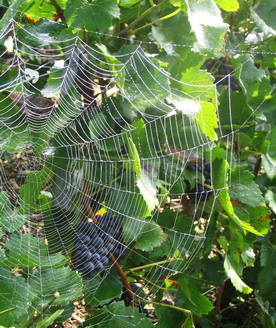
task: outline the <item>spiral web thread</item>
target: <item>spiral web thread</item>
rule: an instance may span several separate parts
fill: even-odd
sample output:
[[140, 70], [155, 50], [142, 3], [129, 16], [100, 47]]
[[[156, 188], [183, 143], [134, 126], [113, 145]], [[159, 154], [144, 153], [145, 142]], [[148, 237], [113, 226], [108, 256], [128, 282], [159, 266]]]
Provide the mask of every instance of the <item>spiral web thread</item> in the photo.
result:
[[[3, 157], [20, 137], [19, 152], [13, 156], [18, 159], [23, 155], [24, 161], [18, 161], [17, 173], [23, 174], [22, 183], [26, 183], [26, 170], [38, 177], [37, 183], [45, 179], [44, 194], [46, 198], [45, 208], [52, 201], [51, 208], [44, 211], [36, 211], [35, 204], [30, 207], [21, 204], [25, 219], [20, 228], [17, 217], [9, 217], [2, 225], [2, 231], [6, 231], [5, 222], [9, 222], [9, 232], [19, 230], [19, 244], [9, 244], [12, 234], [6, 232], [4, 247], [12, 254], [27, 253], [26, 261], [32, 261], [34, 256], [39, 263], [48, 258], [47, 268], [54, 268], [53, 258], [45, 253], [45, 239], [49, 245], [52, 253], [62, 252], [72, 270], [76, 270], [77, 256], [72, 248], [79, 233], [90, 234], [86, 225], [80, 232], [79, 223], [84, 221], [97, 226], [89, 209], [96, 213], [103, 208], [114, 217], [119, 217], [123, 229], [129, 237], [114, 241], [125, 246], [127, 257], [135, 255], [139, 263], [151, 266], [150, 262], [141, 249], [136, 249], [134, 241], [149, 222], [156, 222], [150, 226], [153, 234], [160, 226], [164, 228], [164, 244], [170, 238], [163, 263], [152, 265], [143, 278], [148, 282], [146, 293], [138, 290], [135, 296], [142, 301], [150, 303], [157, 291], [161, 279], [185, 272], [202, 247], [217, 198], [222, 189], [215, 189], [213, 185], [214, 174], [212, 160], [215, 141], [209, 139], [195, 118], [197, 110], [196, 103], [209, 97], [217, 98], [217, 84], [228, 85], [228, 103], [222, 124], [217, 102], [215, 106], [218, 121], [217, 140], [227, 145], [226, 156], [230, 168], [238, 161], [237, 150], [239, 129], [232, 122], [232, 108], [230, 86], [232, 72], [207, 85], [190, 84], [179, 81], [164, 71], [155, 58], [147, 55], [139, 44], [132, 45], [125, 54], [108, 55], [104, 46], [89, 47], [77, 35], [71, 39], [53, 42], [51, 46], [40, 48], [24, 43], [18, 35], [23, 32], [29, 41], [38, 37], [14, 22], [1, 37], [1, 43], [7, 47], [1, 53], [1, 90], [1, 121]], [[51, 275], [44, 276], [42, 267], [29, 264], [25, 269], [30, 286], [29, 293], [57, 280], [53, 270]], [[89, 293], [95, 297], [99, 284], [98, 279], [109, 274], [114, 280], [121, 281], [113, 262], [109, 260], [102, 270], [89, 278], [84, 271], [83, 276], [92, 283]], [[1, 192], [8, 191], [7, 202], [11, 202], [14, 208], [19, 207], [19, 196], [12, 186], [6, 171], [1, 169]], [[132, 168], [135, 163], [135, 151], [131, 146], [130, 139], [134, 141], [141, 165], [143, 180], [149, 193], [155, 197], [143, 197], [140, 193], [137, 178]], [[162, 215], [167, 191], [175, 203], [172, 227], [167, 228]], [[190, 91], [189, 101], [170, 87], [175, 84], [181, 84]], [[127, 114], [131, 111], [138, 118], [142, 118], [145, 123], [142, 129], [130, 123]], [[183, 205], [181, 199], [186, 201], [193, 210], [182, 221]], [[153, 209], [150, 216], [144, 218], [138, 213], [145, 212], [145, 205], [151, 206], [153, 201]], [[183, 179], [184, 172], [194, 179], [195, 184], [187, 189], [187, 183]], [[6, 266], [22, 268], [22, 263], [14, 257], [12, 262], [6, 261]], [[39, 80], [51, 78], [50, 88], [40, 86]], [[20, 280], [16, 280], [13, 298], [19, 296]], [[225, 176], [225, 188], [232, 188], [231, 176]], [[205, 166], [210, 165], [209, 182], [206, 187]], [[260, 103], [241, 125], [245, 125], [262, 104]], [[32, 304], [33, 310], [40, 311], [38, 298]], [[103, 232], [104, 247], [109, 241], [108, 236]], [[14, 73], [12, 79], [6, 79], [11, 69]], [[27, 59], [39, 57], [39, 64]], [[43, 154], [42, 159], [35, 155], [41, 150]], [[118, 255], [117, 259], [121, 264], [125, 260]], [[191, 165], [195, 165], [197, 169], [191, 172]], [[8, 300], [9, 296], [2, 294], [2, 298]], [[186, 229], [180, 228], [185, 221]], [[33, 236], [40, 238], [34, 243]], [[41, 299], [51, 295], [40, 295]], [[241, 66], [252, 58], [248, 57]], [[7, 45], [12, 43], [12, 51]], [[202, 116], [203, 126], [206, 116]], [[19, 269], [17, 275], [23, 275]], [[128, 321], [122, 315], [121, 320]]]

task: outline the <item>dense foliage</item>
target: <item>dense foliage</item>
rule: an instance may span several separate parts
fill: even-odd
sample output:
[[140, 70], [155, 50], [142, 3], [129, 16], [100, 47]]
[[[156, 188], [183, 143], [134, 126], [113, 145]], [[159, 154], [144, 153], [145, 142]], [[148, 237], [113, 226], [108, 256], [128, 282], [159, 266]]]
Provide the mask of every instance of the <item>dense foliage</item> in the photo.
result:
[[[73, 301], [83, 299], [85, 304], [86, 327], [198, 327], [275, 327], [276, 318], [275, 305], [275, 253], [276, 173], [276, 109], [275, 86], [276, 22], [274, 16], [276, 5], [273, 0], [162, 0], [27, 0], [0, 0], [1, 19], [0, 28], [2, 33], [15, 18], [17, 38], [24, 43], [46, 51], [53, 44], [62, 56], [62, 47], [71, 46], [70, 41], [77, 34], [89, 45], [98, 49], [93, 55], [103, 58], [102, 70], [106, 62], [114, 67], [113, 87], [124, 88], [125, 95], [119, 93], [111, 100], [106, 98], [110, 112], [81, 112], [71, 98], [64, 96], [70, 115], [66, 115], [64, 107], [57, 107], [51, 120], [30, 134], [21, 121], [20, 102], [12, 108], [13, 100], [4, 86], [16, 76], [18, 67], [10, 68], [7, 43], [1, 38], [0, 89], [0, 144], [1, 163], [0, 216], [0, 327], [61, 327], [74, 311]], [[163, 86], [194, 101], [202, 86], [216, 83], [217, 87], [202, 91], [200, 99], [201, 112], [195, 118], [200, 129], [194, 132], [194, 125], [176, 115], [175, 125], [190, 138], [196, 133], [205, 136], [194, 145], [200, 160], [189, 162], [184, 171], [179, 169], [179, 157], [167, 156], [169, 149], [178, 149], [183, 146], [161, 115], [153, 130], [143, 117], [158, 116], [154, 104], [161, 107], [159, 99], [165, 102]], [[51, 107], [53, 99], [60, 96], [56, 71], [51, 67], [37, 83], [33, 91], [38, 97], [45, 96]], [[133, 51], [139, 44], [158, 69], [135, 67], [142, 76], [140, 81], [133, 73], [133, 63], [124, 62], [124, 55]], [[120, 151], [115, 180], [107, 163], [118, 156], [114, 144], [103, 141], [101, 127], [109, 125], [118, 135], [130, 125], [126, 139], [118, 139], [116, 146]], [[77, 234], [72, 239], [71, 221], [77, 218], [89, 191], [94, 201], [87, 208], [94, 212], [100, 210], [93, 223], [76, 221]], [[192, 250], [195, 235], [205, 234], [201, 247], [196, 246], [191, 256], [175, 246], [182, 240], [175, 240], [178, 232], [192, 236], [186, 242]], [[86, 165], [91, 154], [100, 161], [102, 151], [107, 155], [94, 177]], [[152, 156], [152, 148], [161, 159], [156, 179], [157, 167], [141, 167], [142, 159]], [[183, 208], [175, 209], [170, 203], [173, 196], [184, 189], [190, 195], [189, 200], [179, 197]], [[167, 270], [152, 270], [158, 264], [163, 263], [173, 270], [176, 259], [184, 269], [169, 276]], [[32, 53], [22, 56], [29, 64], [43, 65], [45, 60]], [[112, 252], [123, 270], [121, 281], [115, 269], [104, 271], [112, 262]], [[153, 188], [164, 196], [158, 215], [151, 215], [159, 200], [149, 192]], [[130, 227], [116, 212], [126, 217], [144, 219], [143, 230], [133, 218]], [[13, 185], [9, 178], [20, 167], [29, 165], [26, 176], [16, 174]], [[80, 82], [76, 93], [89, 103], [85, 85]], [[202, 223], [191, 221], [194, 208], [202, 209]], [[135, 294], [140, 295], [140, 301], [125, 291], [124, 274]], [[43, 218], [34, 224], [41, 233], [33, 233], [31, 220], [39, 213]], [[90, 139], [98, 140], [97, 147], [84, 149], [81, 142], [88, 143]], [[212, 148], [201, 150], [202, 139], [212, 141]], [[167, 167], [175, 184], [167, 190]], [[64, 147], [57, 147], [57, 135], [60, 128]], [[145, 99], [134, 93], [136, 84], [145, 93]], [[70, 150], [70, 158], [66, 147], [73, 143], [81, 146]], [[54, 157], [45, 155], [45, 149], [55, 149]], [[84, 176], [81, 182], [72, 178], [81, 171]], [[123, 192], [135, 184], [135, 190], [129, 190], [127, 201]], [[66, 124], [77, 117], [74, 129]], [[118, 73], [115, 67], [123, 63], [125, 68]], [[70, 166], [72, 177], [63, 173]], [[214, 203], [215, 190], [221, 191]], [[178, 106], [176, 99], [170, 99], [172, 105]], [[152, 93], [144, 87], [150, 83]], [[133, 107], [123, 98], [131, 99]], [[198, 87], [195, 95], [192, 84]], [[111, 132], [109, 140], [116, 140]], [[28, 32], [38, 37], [33, 40]], [[84, 186], [90, 180], [96, 183]], [[105, 209], [97, 207], [104, 202]], [[145, 100], [150, 98], [151, 108]], [[31, 101], [38, 106], [37, 98]], [[19, 94], [25, 90], [15, 89]], [[108, 185], [115, 187], [106, 191]], [[80, 74], [79, 81], [85, 80]], [[150, 303], [148, 310], [143, 307]]]

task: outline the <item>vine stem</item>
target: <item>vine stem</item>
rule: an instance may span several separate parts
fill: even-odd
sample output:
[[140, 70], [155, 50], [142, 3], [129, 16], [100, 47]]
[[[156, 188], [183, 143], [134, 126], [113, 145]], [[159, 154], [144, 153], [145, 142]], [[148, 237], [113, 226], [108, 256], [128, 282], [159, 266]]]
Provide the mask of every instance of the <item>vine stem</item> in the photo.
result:
[[50, 4], [54, 6], [57, 13], [57, 14], [62, 21], [62, 22], [66, 22], [66, 18], [65, 18], [63, 9], [61, 7], [56, 0], [51, 0], [50, 3]]
[[181, 10], [181, 8], [178, 8], [178, 9], [171, 13], [156, 20], [152, 22], [146, 24], [136, 29], [131, 31], [131, 34], [134, 34], [139, 31], [146, 28], [151, 26], [157, 23], [168, 19], [174, 16], [180, 12]]
[[33, 317], [31, 321], [26, 323], [27, 324], [26, 328], [30, 328], [38, 319], [42, 317], [45, 312], [49, 309], [56, 299], [60, 296], [58, 292], [57, 291], [54, 295], [53, 299], [48, 302], [48, 303], [37, 316]]
[[134, 302], [134, 294], [131, 287], [126, 275], [122, 268], [114, 256], [110, 251], [109, 253], [109, 257], [114, 264], [122, 280], [123, 284], [125, 287], [131, 300], [131, 304], [132, 306], [136, 306], [136, 304]]
[[148, 264], [141, 266], [133, 268], [132, 268], [125, 272], [127, 273], [135, 271], [139, 271], [139, 270], [151, 267], [157, 265], [169, 263], [176, 260], [183, 260], [180, 258], [172, 258], [165, 260], [149, 264]]
[[126, 33], [128, 31], [140, 21], [147, 15], [154, 10], [164, 5], [168, 0], [163, 0], [162, 2], [149, 8], [138, 17], [130, 24], [123, 30], [118, 33], [117, 36], [119, 36]]
[[154, 302], [156, 301], [150, 301], [150, 303], [157, 305], [158, 305], [171, 308], [177, 310], [181, 311], [182, 312], [186, 313], [190, 316], [192, 316], [192, 312], [189, 310], [176, 306], [164, 303]]

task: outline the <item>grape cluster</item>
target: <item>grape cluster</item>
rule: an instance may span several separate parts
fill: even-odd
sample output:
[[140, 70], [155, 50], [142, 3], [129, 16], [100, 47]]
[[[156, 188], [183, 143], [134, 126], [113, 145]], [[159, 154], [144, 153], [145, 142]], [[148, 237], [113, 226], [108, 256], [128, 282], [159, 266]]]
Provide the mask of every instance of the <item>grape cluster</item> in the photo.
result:
[[107, 213], [102, 216], [96, 216], [97, 224], [90, 222], [83, 222], [78, 225], [73, 251], [73, 256], [72, 260], [74, 268], [80, 272], [85, 276], [93, 277], [98, 272], [102, 271], [104, 267], [108, 264], [110, 251], [116, 258], [123, 256], [126, 250], [126, 246], [123, 244], [121, 235], [122, 231], [120, 218]]
[[211, 181], [210, 170], [211, 169], [210, 162], [206, 159], [204, 159], [204, 160], [196, 165], [197, 164], [188, 165], [186, 169], [192, 172], [197, 172], [195, 171], [202, 173], [204, 178], [204, 182], [203, 184], [198, 182], [195, 188], [191, 189], [189, 183], [186, 179], [187, 187], [186, 192], [192, 194], [188, 194], [190, 198], [195, 198], [196, 193], [200, 193], [201, 197], [200, 196], [200, 201], [206, 201], [213, 193], [212, 185]]
[[231, 90], [235, 91], [240, 89], [237, 78], [230, 73], [234, 72], [233, 71], [233, 68], [228, 58], [214, 58], [216, 59], [209, 60], [205, 62], [205, 67], [206, 65], [207, 70], [213, 74], [215, 78], [215, 83], [217, 83], [217, 85], [228, 85], [229, 81], [228, 82], [228, 78], [223, 78], [227, 75], [230, 74], [230, 85], [229, 85]]

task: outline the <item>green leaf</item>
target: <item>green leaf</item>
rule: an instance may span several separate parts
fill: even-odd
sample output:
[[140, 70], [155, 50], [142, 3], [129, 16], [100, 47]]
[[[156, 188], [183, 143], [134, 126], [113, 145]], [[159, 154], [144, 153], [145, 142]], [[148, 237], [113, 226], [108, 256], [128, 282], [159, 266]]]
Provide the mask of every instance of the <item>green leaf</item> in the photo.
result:
[[0, 323], [6, 327], [12, 327], [16, 319], [23, 315], [28, 316], [28, 309], [31, 304], [32, 299], [34, 298], [34, 294], [29, 285], [24, 278], [17, 276], [11, 274], [8, 269], [0, 268], [0, 295], [1, 293], [0, 302]]
[[89, 122], [89, 127], [90, 135], [93, 140], [95, 140], [99, 139], [105, 130], [106, 129], [110, 129], [105, 115], [101, 112], [94, 115]]
[[21, 227], [25, 221], [27, 217], [27, 216], [22, 214], [18, 214], [17, 210], [13, 210], [12, 207], [10, 200], [8, 196], [8, 192], [4, 191], [0, 192], [0, 205], [1, 209], [0, 214], [0, 225], [4, 231], [12, 232], [15, 231]]
[[156, 313], [159, 318], [158, 322], [156, 325], [157, 328], [166, 328], [171, 327], [172, 323], [174, 324], [174, 327], [183, 327], [191, 328], [194, 326], [183, 326], [184, 321], [186, 325], [186, 321], [187, 317], [185, 313], [176, 309], [170, 307], [166, 307], [166, 304], [162, 305], [157, 305], [155, 304], [154, 306]]
[[145, 315], [138, 312], [138, 308], [125, 307], [124, 302], [114, 302], [108, 306], [108, 308], [104, 307], [95, 311], [93, 317], [86, 317], [86, 321], [89, 327], [106, 328], [128, 328], [132, 326], [139, 328], [152, 328], [154, 327], [149, 318], [146, 318]]
[[228, 25], [223, 22], [220, 11], [216, 5], [215, 1], [211, 0], [200, 1], [194, 0], [187, 0], [188, 10], [188, 16], [192, 29], [196, 36], [198, 44], [202, 47], [209, 49], [218, 49], [223, 47], [224, 43], [224, 38]]
[[[190, 97], [193, 100], [199, 100], [205, 102], [212, 102], [215, 107], [217, 106], [217, 93], [215, 85], [213, 83], [214, 79], [212, 75], [208, 72], [203, 70], [200, 70], [196, 67], [192, 67], [183, 72], [181, 78], [181, 82], [185, 82], [181, 86], [180, 92], [181, 90], [186, 97]], [[203, 105], [202, 110], [206, 111], [207, 105]]]
[[202, 295], [202, 293], [200, 290], [200, 286], [196, 281], [195, 279], [187, 279], [182, 275], [181, 275], [178, 281], [181, 292], [181, 297], [185, 297], [186, 301], [182, 306], [190, 310], [198, 316], [200, 317], [205, 314], [208, 314], [214, 307], [210, 301], [206, 296]]
[[144, 225], [135, 244], [135, 247], [144, 251], [151, 251], [156, 247], [160, 246], [165, 240], [166, 239], [166, 235], [163, 231], [160, 226], [153, 222], [149, 222], [145, 224]]
[[262, 31], [267, 34], [276, 35], [276, 30], [275, 15], [276, 5], [274, 0], [266, 0], [264, 1], [260, 1], [256, 9], [251, 8], [251, 15], [259, 29]]
[[26, 214], [30, 215], [31, 214], [35, 211], [37, 198], [38, 198], [41, 191], [52, 177], [53, 173], [47, 166], [45, 166], [39, 171], [34, 171], [29, 173], [27, 177], [27, 183], [22, 186], [20, 190], [20, 196], [19, 198], [21, 206], [20, 205], [19, 213]]
[[136, 146], [131, 138], [129, 138], [128, 141], [128, 155], [130, 159], [132, 162], [132, 169], [135, 173], [138, 180], [139, 179], [141, 174], [141, 166], [139, 154], [137, 150]]
[[58, 305], [67, 304], [72, 300], [78, 297], [82, 294], [82, 280], [79, 274], [66, 267], [53, 268], [52, 267], [48, 268], [37, 269], [30, 277], [30, 282], [31, 290], [35, 293], [37, 297], [36, 301], [38, 304], [38, 306], [42, 306], [50, 302], [54, 302], [51, 304]]
[[227, 256], [226, 254], [224, 262], [224, 266], [226, 273], [230, 279], [235, 288], [239, 291], [245, 294], [248, 294], [252, 292], [253, 290], [253, 289], [246, 285], [242, 280], [237, 273], [235, 269], [235, 265], [233, 263], [233, 259], [232, 261], [228, 254]]
[[238, 217], [241, 220], [246, 222], [252, 226], [256, 230], [261, 234], [267, 234], [270, 228], [271, 221], [269, 218], [270, 214], [271, 214], [268, 208], [264, 206], [261, 206], [251, 207], [247, 205], [242, 207], [238, 206], [234, 206], [235, 213]]
[[[152, 27], [152, 35], [155, 39], [166, 52], [170, 56], [179, 56], [187, 53], [182, 47], [177, 47], [176, 44], [180, 44], [191, 45], [196, 41], [195, 35], [191, 32], [191, 28], [187, 17], [180, 13], [173, 17], [167, 20], [161, 22]], [[180, 33], [175, 33], [175, 26], [177, 26], [179, 31], [183, 31], [183, 33], [179, 32]], [[174, 57], [174, 61], [176, 60]]]
[[127, 190], [122, 189], [122, 187], [117, 187], [121, 189], [112, 189], [108, 191], [105, 201], [106, 201], [106, 207], [111, 209], [116, 212], [126, 216], [129, 216], [135, 218], [139, 218], [146, 217], [150, 215], [147, 204], [143, 197], [140, 193], [131, 193]]
[[220, 8], [228, 12], [234, 12], [238, 10], [239, 8], [239, 4], [237, 0], [215, 0], [215, 1]]
[[[54, 255], [49, 256], [46, 246], [43, 239], [28, 234], [12, 233], [9, 238], [6, 245], [7, 253], [7, 258], [5, 258], [1, 261], [1, 265], [5, 266], [24, 267], [43, 266], [47, 267], [48, 266], [52, 267], [64, 265], [67, 261], [65, 257], [59, 253]], [[28, 252], [30, 248], [32, 251]]]
[[254, 97], [254, 96], [259, 94], [258, 90], [259, 86], [260, 83], [262, 79], [266, 78], [266, 72], [262, 69], [260, 69], [256, 68], [253, 58], [250, 57], [250, 55], [239, 55], [234, 58], [232, 62], [237, 69], [235, 72], [235, 74], [238, 78], [243, 89], [244, 89], [245, 93], [248, 97]]
[[[123, 46], [120, 50], [119, 55], [122, 55], [132, 53], [131, 57], [127, 56], [122, 56], [121, 61], [125, 63], [126, 78], [122, 92], [126, 101], [131, 105], [131, 109], [136, 112], [143, 112], [148, 108], [157, 107], [165, 111], [169, 110], [163, 101], [170, 90], [170, 83], [162, 64], [158, 59], [151, 56], [142, 51], [142, 49], [136, 46]], [[162, 74], [163, 71], [166, 74]]]
[[268, 179], [273, 179], [276, 175], [276, 160], [274, 160], [271, 156], [267, 154], [268, 155], [261, 155], [262, 160], [262, 164], [264, 168], [266, 175], [270, 178]]
[[122, 293], [122, 284], [120, 280], [114, 278], [114, 274], [109, 272], [104, 278], [98, 277], [91, 279], [84, 279], [84, 292], [85, 302], [92, 307], [97, 307], [98, 305], [102, 305], [109, 302], [112, 299], [116, 297], [120, 297]]
[[158, 205], [156, 182], [157, 181], [154, 181], [153, 177], [148, 174], [145, 170], [142, 170], [140, 175], [136, 182], [137, 185], [144, 199], [147, 204], [149, 213], [151, 213]]
[[251, 206], [260, 206], [264, 205], [264, 200], [261, 192], [257, 184], [253, 181], [254, 175], [249, 171], [248, 171], [246, 167], [236, 167], [231, 170], [231, 186], [229, 189], [229, 194], [232, 199]]
[[276, 197], [275, 192], [274, 194], [271, 190], [267, 190], [266, 194], [265, 195], [265, 199], [268, 203], [269, 207], [272, 209], [275, 214], [276, 214]]
[[54, 323], [54, 322], [64, 311], [64, 309], [60, 309], [58, 310], [50, 316], [47, 317], [42, 321], [38, 323], [37, 322], [36, 328], [46, 328], [50, 326], [50, 325]]
[[65, 12], [65, 17], [66, 15], [68, 25], [77, 28], [85, 28], [88, 30], [99, 30], [104, 33], [112, 23], [112, 20], [119, 17], [120, 12], [116, 0], [93, 0], [90, 2], [83, 0], [76, 1], [72, 0], [68, 0]]
[[212, 103], [206, 102], [202, 102], [201, 105], [201, 109], [199, 113], [197, 113], [195, 117], [200, 127], [201, 132], [207, 135], [210, 140], [215, 140], [217, 139], [217, 135], [214, 129], [218, 127], [218, 119], [216, 113], [216, 109]]

